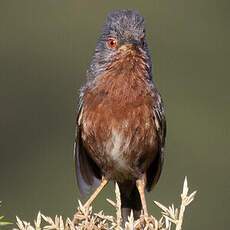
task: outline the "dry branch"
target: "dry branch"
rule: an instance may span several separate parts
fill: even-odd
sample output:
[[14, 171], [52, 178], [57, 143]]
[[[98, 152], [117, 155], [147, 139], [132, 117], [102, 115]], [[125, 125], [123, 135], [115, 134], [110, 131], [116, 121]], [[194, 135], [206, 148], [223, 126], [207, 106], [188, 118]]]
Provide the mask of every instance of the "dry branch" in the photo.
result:
[[[108, 199], [107, 200], [116, 210], [116, 217], [105, 215], [102, 210], [98, 213], [94, 213], [92, 207], [87, 210], [86, 211], [80, 201], [79, 202], [78, 213], [77, 218], [75, 215], [75, 225], [68, 217], [64, 222], [62, 216], [57, 216], [53, 219], [50, 217], [44, 215], [39, 212], [36, 219], [33, 224], [28, 223], [30, 222], [23, 221], [17, 216], [17, 228], [14, 228], [14, 230], [89, 230], [104, 230], [111, 229], [122, 230], [121, 223], [121, 206], [119, 189], [117, 184], [115, 188], [116, 198], [116, 202], [112, 201]], [[162, 217], [158, 220], [151, 215], [147, 217], [142, 215], [138, 220], [134, 220], [132, 212], [125, 225], [125, 230], [139, 229], [150, 230], [182, 230], [182, 225], [184, 216], [185, 208], [193, 201], [196, 191], [188, 195], [188, 190], [187, 177], [184, 181], [183, 190], [181, 196], [181, 204], [179, 209], [175, 208], [173, 204], [171, 206], [167, 207], [156, 201], [154, 203], [161, 209]]]

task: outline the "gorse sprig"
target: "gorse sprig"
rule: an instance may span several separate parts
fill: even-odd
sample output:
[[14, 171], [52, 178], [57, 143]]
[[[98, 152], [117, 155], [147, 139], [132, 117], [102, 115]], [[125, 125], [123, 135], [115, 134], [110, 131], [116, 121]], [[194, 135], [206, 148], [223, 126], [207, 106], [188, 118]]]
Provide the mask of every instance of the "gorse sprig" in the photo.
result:
[[[13, 223], [11, 223], [7, 221], [5, 221], [4, 216], [1, 216], [0, 214], [0, 230], [1, 228], [1, 227], [12, 224]], [[2, 200], [1, 202], [0, 200], [0, 208], [1, 206]]]

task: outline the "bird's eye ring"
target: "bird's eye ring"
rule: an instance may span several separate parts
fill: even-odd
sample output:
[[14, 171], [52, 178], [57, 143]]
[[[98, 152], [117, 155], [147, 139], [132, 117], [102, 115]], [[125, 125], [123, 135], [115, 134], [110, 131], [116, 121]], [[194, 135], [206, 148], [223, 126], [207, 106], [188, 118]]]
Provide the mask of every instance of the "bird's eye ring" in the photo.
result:
[[117, 47], [117, 40], [114, 38], [110, 38], [112, 37], [108, 38], [107, 43], [107, 45], [108, 47], [113, 49]]

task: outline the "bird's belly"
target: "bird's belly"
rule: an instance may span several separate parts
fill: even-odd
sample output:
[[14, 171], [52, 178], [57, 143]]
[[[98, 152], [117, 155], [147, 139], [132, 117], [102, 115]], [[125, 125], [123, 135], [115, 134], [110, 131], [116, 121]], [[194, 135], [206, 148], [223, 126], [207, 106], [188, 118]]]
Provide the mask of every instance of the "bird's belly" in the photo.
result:
[[127, 136], [125, 136], [123, 132], [119, 130], [113, 129], [112, 128], [110, 137], [104, 142], [104, 147], [103, 145], [104, 151], [104, 155], [106, 159], [107, 162], [110, 162], [109, 164], [107, 163], [107, 166], [110, 165], [110, 169], [105, 171], [110, 171], [110, 176], [113, 177], [127, 177], [131, 176], [132, 172], [132, 166], [130, 165], [130, 161], [133, 156], [131, 149], [131, 138]]
[[135, 108], [121, 108], [117, 114], [116, 111], [109, 110], [105, 111], [102, 107], [97, 112], [97, 110], [85, 112], [83, 119], [83, 130], [82, 135], [84, 144], [92, 158], [101, 169], [103, 174], [112, 179], [119, 181], [132, 178], [137, 177], [144, 172], [154, 158], [157, 146], [154, 120], [150, 110], [146, 105], [142, 105]]

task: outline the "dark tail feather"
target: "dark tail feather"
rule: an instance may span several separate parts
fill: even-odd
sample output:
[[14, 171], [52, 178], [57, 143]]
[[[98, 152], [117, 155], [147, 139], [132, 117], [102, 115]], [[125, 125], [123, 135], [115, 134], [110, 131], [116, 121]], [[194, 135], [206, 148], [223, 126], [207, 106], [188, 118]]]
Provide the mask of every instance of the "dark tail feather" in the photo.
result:
[[136, 187], [136, 185], [131, 182], [127, 182], [123, 183], [119, 183], [119, 187], [121, 196], [121, 210], [122, 214], [123, 224], [123, 226], [128, 219], [128, 215], [129, 217], [132, 209], [133, 211], [134, 219], [138, 219], [141, 213], [142, 207], [140, 198], [139, 193]]

